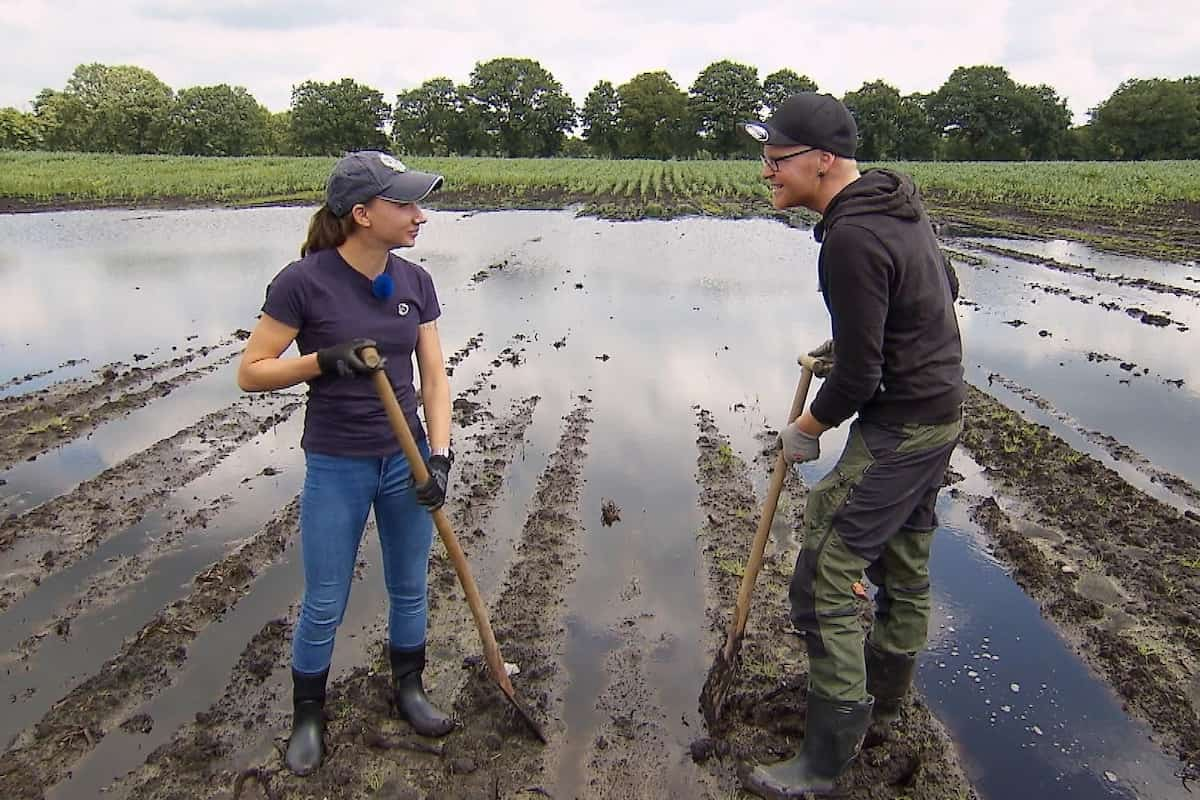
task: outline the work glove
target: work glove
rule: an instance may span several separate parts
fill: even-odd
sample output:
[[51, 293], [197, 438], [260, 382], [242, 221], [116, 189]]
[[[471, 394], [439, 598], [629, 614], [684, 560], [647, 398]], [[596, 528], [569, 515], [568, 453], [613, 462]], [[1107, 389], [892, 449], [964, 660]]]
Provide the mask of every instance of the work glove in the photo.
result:
[[825, 359], [832, 359], [834, 356], [834, 339], [829, 339], [814, 349], [809, 351], [808, 355], [814, 358]]
[[797, 464], [813, 461], [819, 458], [820, 452], [819, 437], [806, 433], [800, 429], [798, 422], [793, 422], [784, 429], [780, 436], [782, 446], [785, 459], [788, 464]]
[[431, 512], [438, 510], [444, 504], [448, 482], [448, 477], [453, 458], [442, 455], [432, 455], [427, 464], [429, 476], [425, 482], [416, 487], [416, 496], [419, 503], [424, 506]]
[[322, 374], [346, 377], [357, 375], [367, 375], [383, 367], [385, 360], [381, 357], [377, 366], [373, 367], [366, 365], [361, 356], [361, 349], [368, 347], [377, 347], [374, 339], [358, 338], [353, 340], [317, 350], [317, 361]]

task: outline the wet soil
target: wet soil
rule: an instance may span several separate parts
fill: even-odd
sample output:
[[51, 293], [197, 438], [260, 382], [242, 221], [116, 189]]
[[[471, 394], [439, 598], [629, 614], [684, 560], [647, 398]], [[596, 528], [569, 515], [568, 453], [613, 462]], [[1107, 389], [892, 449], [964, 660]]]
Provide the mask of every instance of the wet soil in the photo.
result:
[[[999, 556], [1012, 565], [1014, 578], [1078, 644], [1084, 658], [1112, 684], [1134, 713], [1146, 721], [1185, 762], [1200, 759], [1200, 696], [1196, 665], [1200, 660], [1200, 518], [1166, 504], [1131, 486], [1107, 466], [1072, 448], [1044, 427], [1029, 421], [976, 388], [969, 387], [963, 444], [1003, 494], [975, 501], [975, 519], [995, 538]], [[1054, 535], [1035, 535], [1048, 528]]]
[[[807, 659], [802, 641], [793, 631], [788, 615], [787, 591], [794, 563], [802, 544], [803, 514], [807, 489], [790, 470], [777, 510], [772, 536], [755, 588], [737, 675], [718, 729], [693, 743], [692, 755], [716, 777], [723, 792], [737, 792], [737, 763], [768, 763], [792, 756], [803, 739], [807, 690]], [[707, 569], [706, 606], [709, 623], [709, 645], [714, 654], [723, 644], [759, 512], [748, 465], [733, 453], [708, 412], [700, 409], [696, 417], [699, 430], [697, 470], [701, 505], [707, 519], [698, 539]], [[949, 735], [915, 691], [905, 700], [899, 719], [889, 726], [875, 726], [868, 734], [859, 758], [839, 782], [839, 790], [854, 798], [900, 798], [937, 800], [977, 797], [965, 775]], [[764, 470], [774, 461], [775, 450], [767, 448], [758, 465]], [[865, 599], [859, 604], [864, 625], [870, 625], [871, 607]]]

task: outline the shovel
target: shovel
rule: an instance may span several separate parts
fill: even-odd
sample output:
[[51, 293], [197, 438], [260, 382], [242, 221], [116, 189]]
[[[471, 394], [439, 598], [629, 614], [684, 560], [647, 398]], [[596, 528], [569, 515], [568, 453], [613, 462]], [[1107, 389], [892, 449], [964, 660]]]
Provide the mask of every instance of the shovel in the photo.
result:
[[[729, 626], [725, 644], [716, 657], [700, 694], [701, 709], [710, 730], [716, 729], [723, 713], [726, 700], [736, 674], [738, 659], [749, 614], [750, 601], [757, 575], [761, 568], [763, 555], [788, 467], [781, 449], [775, 463], [768, 492], [741, 581], [734, 613]], [[802, 414], [814, 373], [824, 377], [832, 366], [830, 361], [802, 354], [799, 360], [802, 366], [800, 378], [788, 417], [788, 425]]]
[[[482, 642], [486, 662], [493, 680], [521, 719], [543, 744], [547, 743], [546, 735], [531, 713], [517, 697], [507, 672], [484, 605], [464, 554], [443, 509], [432, 512], [435, 525], [456, 572], [465, 594]], [[427, 466], [420, 453], [385, 371], [378, 368], [371, 377], [395, 435], [401, 446], [417, 484], [425, 483], [429, 477]], [[366, 365], [374, 367], [380, 363], [380, 356], [374, 347], [366, 347], [359, 352]]]

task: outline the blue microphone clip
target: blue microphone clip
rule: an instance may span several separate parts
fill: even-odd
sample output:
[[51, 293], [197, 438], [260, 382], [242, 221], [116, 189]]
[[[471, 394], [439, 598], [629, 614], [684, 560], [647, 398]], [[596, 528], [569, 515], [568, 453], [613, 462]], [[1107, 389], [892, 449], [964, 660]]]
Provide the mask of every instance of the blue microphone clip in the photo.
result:
[[384, 272], [373, 279], [371, 289], [374, 296], [379, 299], [386, 300], [394, 293], [394, 281], [390, 275]]

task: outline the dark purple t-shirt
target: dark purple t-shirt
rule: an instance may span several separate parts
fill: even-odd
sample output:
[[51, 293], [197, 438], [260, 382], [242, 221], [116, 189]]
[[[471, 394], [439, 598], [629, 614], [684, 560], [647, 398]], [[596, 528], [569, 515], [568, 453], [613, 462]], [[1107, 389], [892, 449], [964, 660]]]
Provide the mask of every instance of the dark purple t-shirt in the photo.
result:
[[[385, 270], [395, 282], [392, 296], [383, 300], [372, 294], [372, 281], [346, 263], [335, 248], [315, 252], [283, 268], [268, 287], [262, 311], [279, 322], [298, 329], [297, 344], [302, 355], [357, 338], [373, 338], [387, 361], [385, 369], [415, 438], [420, 442], [425, 435], [418, 416], [413, 380], [414, 355], [419, 325], [437, 319], [441, 312], [431, 275], [422, 267], [390, 253]], [[310, 381], [302, 445], [308, 451], [337, 456], [388, 456], [400, 449], [370, 378], [322, 376]]]

